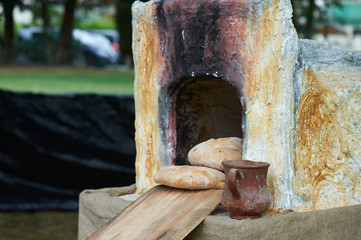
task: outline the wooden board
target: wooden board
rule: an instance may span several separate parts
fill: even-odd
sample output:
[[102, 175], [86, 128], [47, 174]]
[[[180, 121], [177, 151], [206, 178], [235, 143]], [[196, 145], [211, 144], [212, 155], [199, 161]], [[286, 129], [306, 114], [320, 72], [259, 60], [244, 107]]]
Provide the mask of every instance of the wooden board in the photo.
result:
[[132, 240], [130, 239], [138, 240], [145, 239], [149, 240], [154, 239], [170, 239], [175, 240], [184, 238], [216, 208], [220, 203], [223, 190], [217, 190], [213, 189], [207, 190], [188, 190], [172, 188], [164, 186], [156, 186], [144, 194], [105, 225], [87, 239], [92, 240], [110, 240], [121, 239]]

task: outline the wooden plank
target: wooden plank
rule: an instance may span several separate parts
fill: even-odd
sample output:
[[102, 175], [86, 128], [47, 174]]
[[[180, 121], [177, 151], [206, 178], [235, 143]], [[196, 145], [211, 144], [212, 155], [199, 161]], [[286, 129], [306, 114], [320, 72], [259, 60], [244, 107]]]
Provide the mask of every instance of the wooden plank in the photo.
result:
[[[222, 194], [222, 190], [217, 190], [211, 194], [201, 203], [203, 204], [198, 204], [195, 208], [181, 219], [177, 223], [174, 227], [168, 230], [160, 239], [183, 239], [195, 228], [203, 221], [205, 217], [209, 215], [219, 204]], [[213, 203], [218, 202], [218, 204]]]
[[217, 190], [213, 189], [207, 190], [191, 190], [177, 189], [164, 186], [156, 186], [143, 195], [120, 213], [100, 229], [87, 239], [92, 240], [120, 240], [124, 239], [129, 240], [133, 239], [138, 240], [145, 239], [149, 240], [154, 239], [170, 239], [175, 240], [184, 238], [207, 216], [217, 207], [221, 200], [223, 190]]

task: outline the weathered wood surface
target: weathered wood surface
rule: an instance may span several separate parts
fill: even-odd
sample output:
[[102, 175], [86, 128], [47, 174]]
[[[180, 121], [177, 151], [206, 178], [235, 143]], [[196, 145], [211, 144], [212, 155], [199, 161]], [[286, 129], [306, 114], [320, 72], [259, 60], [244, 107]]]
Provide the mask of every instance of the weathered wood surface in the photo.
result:
[[134, 239], [138, 240], [145, 239], [149, 240], [154, 239], [170, 239], [175, 240], [184, 238], [216, 208], [220, 203], [223, 190], [217, 190], [213, 189], [207, 190], [188, 190], [172, 188], [164, 186], [156, 186], [144, 194], [110, 221], [87, 239], [91, 240], [95, 240], [107, 239], [105, 240], [124, 239], [129, 240]]

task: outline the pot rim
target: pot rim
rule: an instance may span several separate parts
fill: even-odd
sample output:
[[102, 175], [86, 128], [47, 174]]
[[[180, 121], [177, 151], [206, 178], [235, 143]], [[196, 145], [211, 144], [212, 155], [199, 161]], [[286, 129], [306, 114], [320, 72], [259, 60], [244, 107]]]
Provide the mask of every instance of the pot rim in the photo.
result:
[[270, 163], [266, 162], [257, 161], [249, 160], [225, 160], [227, 161], [223, 161], [222, 164], [224, 167], [233, 168], [265, 168], [270, 166]]

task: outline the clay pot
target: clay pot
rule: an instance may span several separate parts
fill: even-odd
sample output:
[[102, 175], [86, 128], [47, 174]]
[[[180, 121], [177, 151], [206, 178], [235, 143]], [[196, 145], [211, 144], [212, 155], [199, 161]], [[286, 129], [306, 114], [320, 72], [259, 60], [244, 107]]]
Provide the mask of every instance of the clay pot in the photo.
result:
[[226, 183], [222, 198], [222, 204], [229, 213], [231, 218], [236, 219], [246, 219], [248, 218], [253, 219], [261, 217], [264, 212], [266, 212], [270, 205], [271, 201], [266, 183], [267, 177], [267, 172], [270, 164], [265, 162], [259, 162], [244, 160], [236, 160], [232, 161], [223, 161], [222, 164], [225, 170], [226, 179]]

